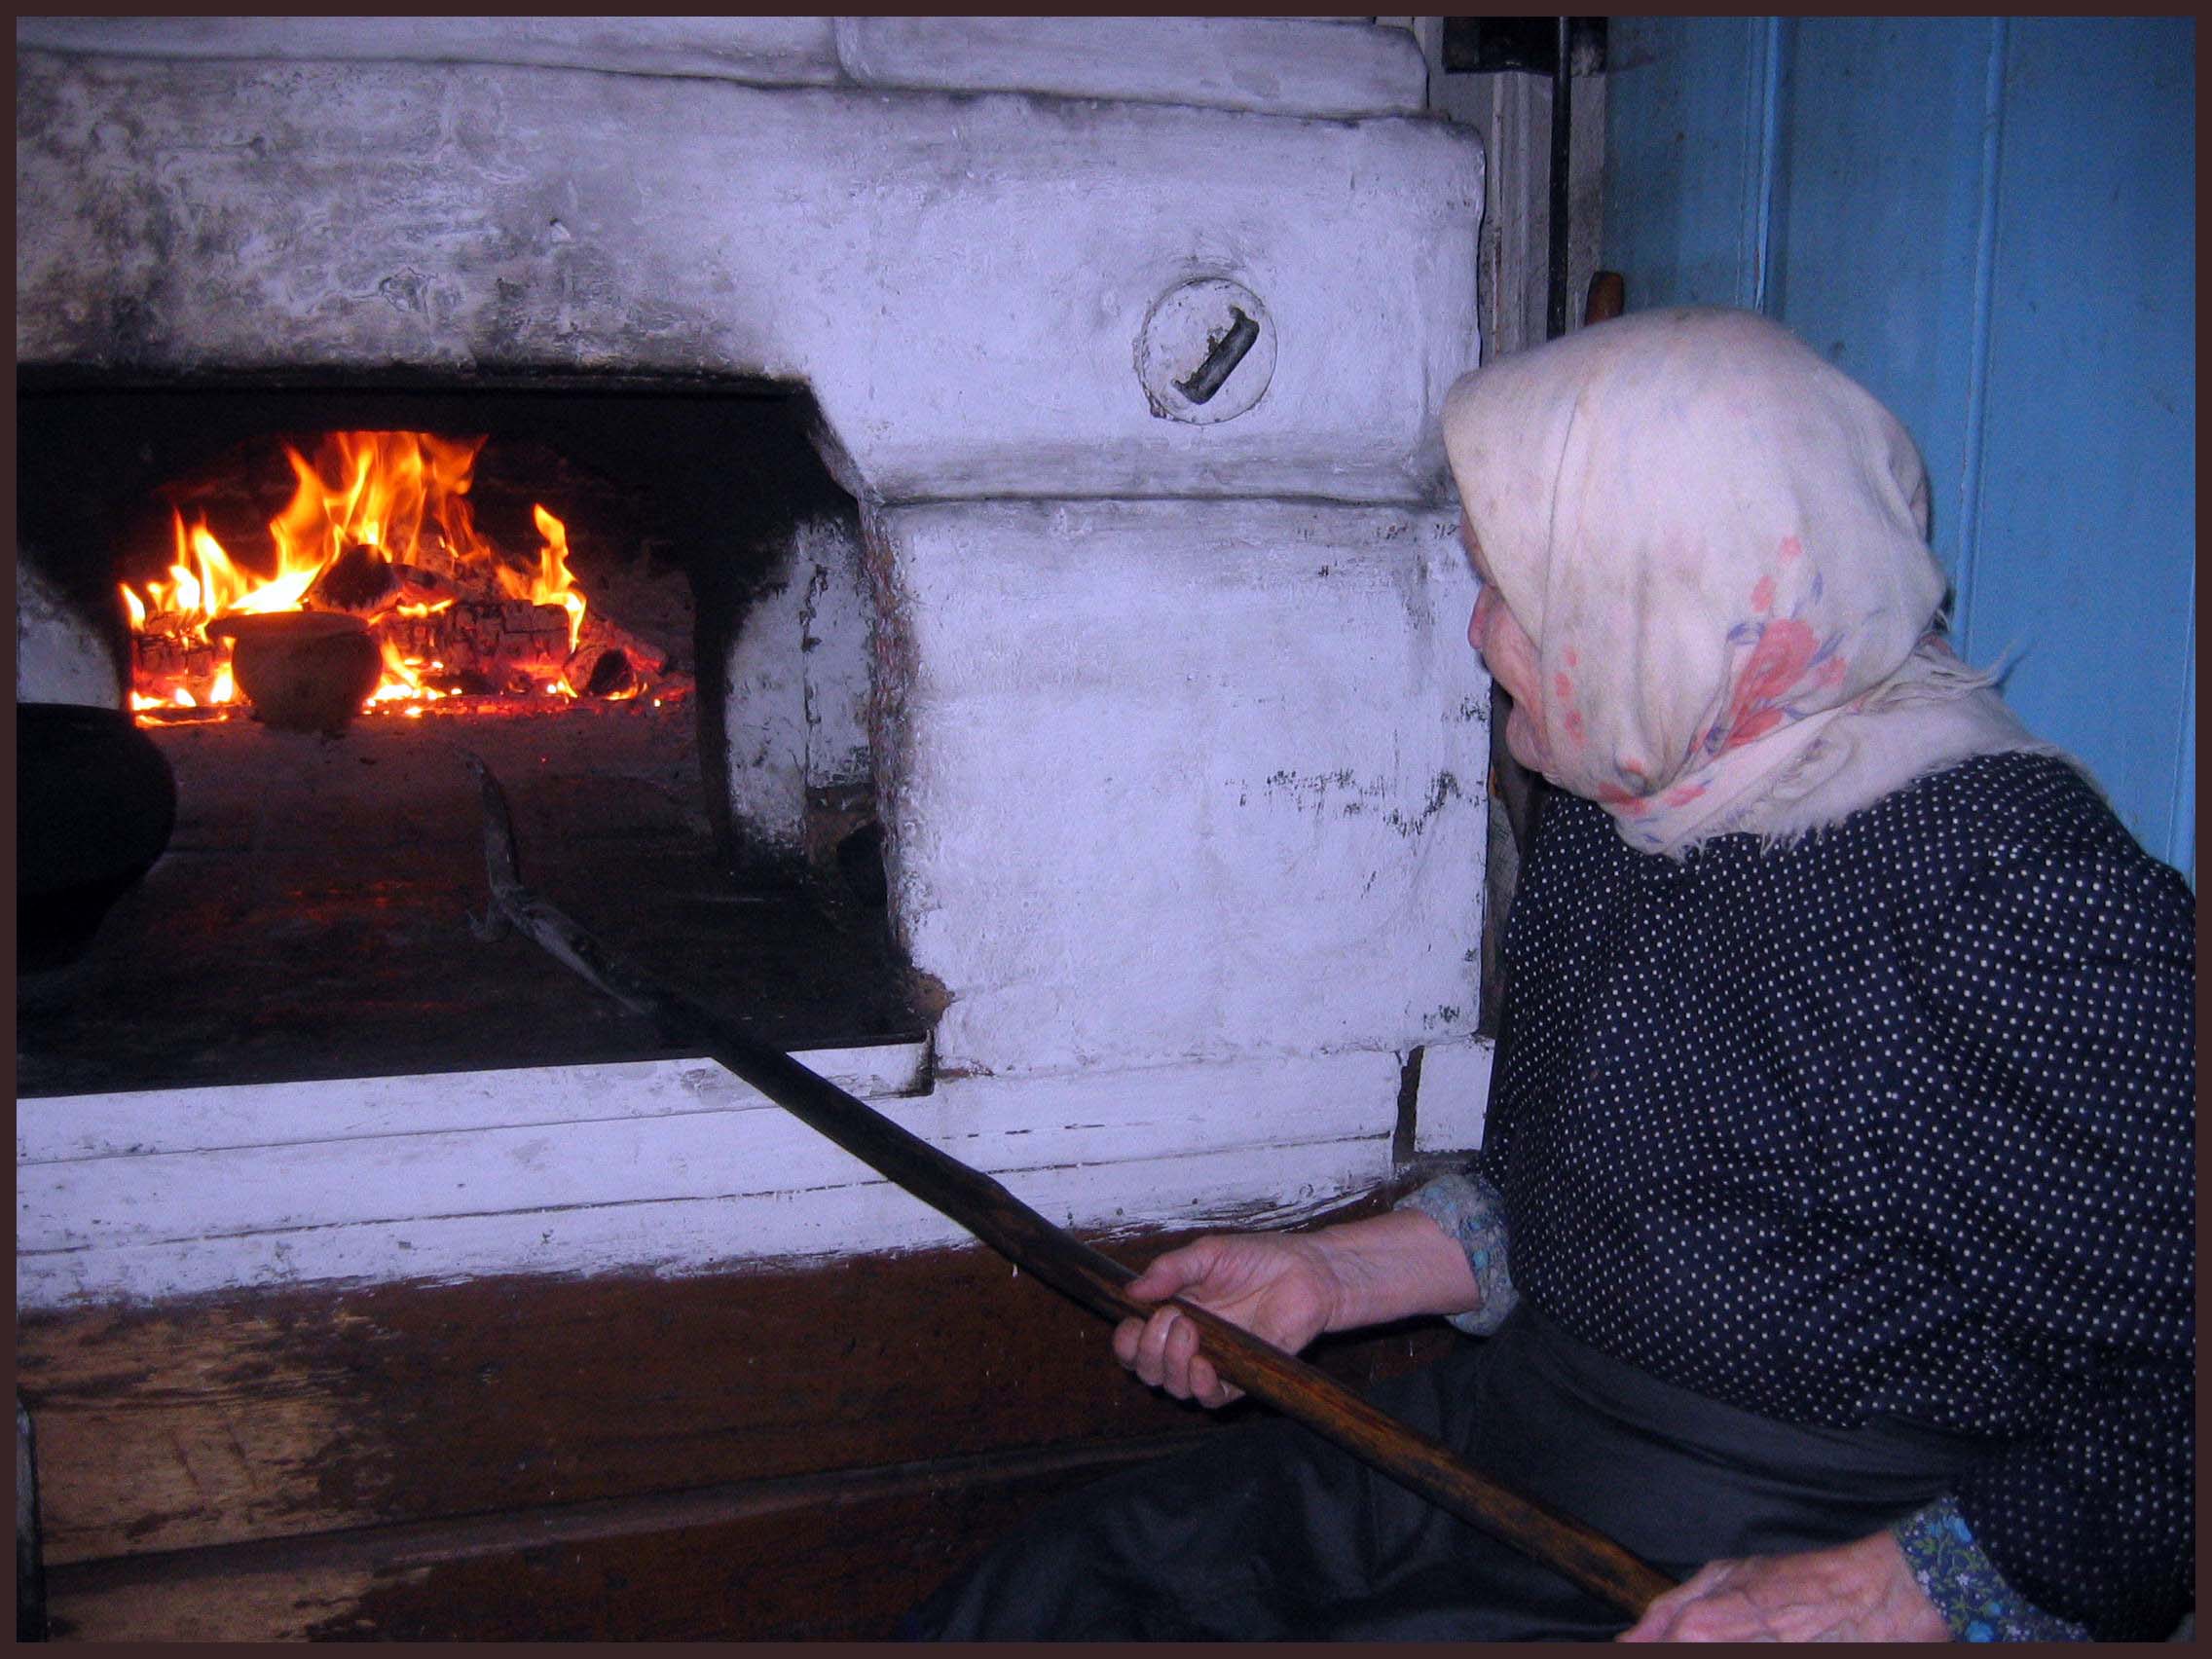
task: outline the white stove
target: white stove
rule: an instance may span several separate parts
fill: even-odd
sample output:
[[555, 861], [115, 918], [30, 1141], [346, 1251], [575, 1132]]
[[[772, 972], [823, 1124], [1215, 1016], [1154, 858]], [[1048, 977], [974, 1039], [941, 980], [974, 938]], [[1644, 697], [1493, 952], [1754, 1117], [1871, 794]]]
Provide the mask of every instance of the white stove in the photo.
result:
[[[101, 386], [412, 379], [449, 388], [540, 377], [811, 396], [822, 461], [855, 502], [852, 532], [793, 538], [793, 583], [731, 647], [729, 764], [716, 785], [759, 834], [790, 835], [812, 774], [775, 734], [828, 708], [839, 742], [867, 748], [897, 939], [948, 999], [927, 1041], [802, 1055], [1057, 1219], [1091, 1229], [1309, 1214], [1386, 1178], [1404, 1112], [1423, 1148], [1474, 1142], [1489, 1054], [1475, 1034], [1486, 812], [1487, 683], [1462, 636], [1470, 597], [1435, 427], [1444, 389], [1476, 359], [1474, 272], [1483, 159], [1467, 132], [1422, 116], [1422, 63], [1409, 34], [1371, 23], [1235, 18], [24, 18], [18, 26], [18, 357], [25, 372]], [[18, 1112], [18, 1305], [502, 1272], [696, 1272], [742, 1262], [946, 1243], [959, 1234], [703, 1061], [650, 1061], [33, 1097]], [[32, 596], [18, 614], [18, 696], [94, 702], [104, 682], [87, 641]]]

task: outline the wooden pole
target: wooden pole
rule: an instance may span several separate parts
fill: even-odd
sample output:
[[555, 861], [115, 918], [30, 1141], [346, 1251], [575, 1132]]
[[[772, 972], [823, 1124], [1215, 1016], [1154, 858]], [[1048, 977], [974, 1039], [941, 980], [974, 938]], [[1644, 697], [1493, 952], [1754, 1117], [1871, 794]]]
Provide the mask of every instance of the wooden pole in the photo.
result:
[[[1108, 1320], [1148, 1316], [1155, 1309], [1126, 1295], [1133, 1271], [1090, 1248], [1014, 1198], [1002, 1185], [958, 1161], [790, 1057], [605, 951], [580, 926], [523, 886], [504, 793], [481, 759], [467, 755], [482, 794], [492, 909], [475, 932], [489, 940], [513, 927], [625, 1007], [655, 1020], [669, 1041], [696, 1046], [774, 1102], [910, 1194], [937, 1208], [1028, 1272]], [[1201, 1348], [1220, 1376], [1279, 1410], [1424, 1498], [1555, 1569], [1578, 1585], [1635, 1617], [1674, 1582], [1618, 1545], [1573, 1519], [1500, 1486], [1434, 1439], [1405, 1426], [1312, 1367], [1202, 1309], [1178, 1299], [1176, 1306], [1200, 1331]]]

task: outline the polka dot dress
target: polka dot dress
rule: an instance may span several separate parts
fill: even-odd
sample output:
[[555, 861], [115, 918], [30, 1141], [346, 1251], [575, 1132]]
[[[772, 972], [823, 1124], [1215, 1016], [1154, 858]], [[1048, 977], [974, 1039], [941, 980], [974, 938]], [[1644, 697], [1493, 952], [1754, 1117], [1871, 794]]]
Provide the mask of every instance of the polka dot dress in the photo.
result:
[[1630, 851], [1597, 806], [1555, 793], [1509, 921], [1506, 1030], [1480, 1168], [1505, 1196], [1516, 1285], [1575, 1336], [1672, 1382], [1788, 1421], [1853, 1427], [1884, 1415], [1992, 1437], [1994, 1454], [1955, 1493], [1974, 1537], [2019, 1594], [2104, 1636], [2164, 1635], [2191, 1598], [2194, 1356], [2194, 899], [2178, 875], [2142, 853], [2078, 772], [2045, 756], [1982, 756], [1919, 783], [1788, 849], [1723, 836], [1677, 861]]

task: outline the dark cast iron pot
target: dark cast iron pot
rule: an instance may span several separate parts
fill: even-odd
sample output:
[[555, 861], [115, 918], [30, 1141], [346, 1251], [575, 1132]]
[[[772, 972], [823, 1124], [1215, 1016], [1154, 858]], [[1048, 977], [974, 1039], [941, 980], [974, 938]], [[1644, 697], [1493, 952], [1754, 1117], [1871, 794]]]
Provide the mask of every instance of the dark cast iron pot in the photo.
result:
[[173, 773], [157, 745], [121, 711], [78, 705], [30, 703], [18, 706], [18, 970], [37, 971], [65, 965], [88, 945], [112, 903], [144, 875], [166, 848], [174, 827], [177, 799]]

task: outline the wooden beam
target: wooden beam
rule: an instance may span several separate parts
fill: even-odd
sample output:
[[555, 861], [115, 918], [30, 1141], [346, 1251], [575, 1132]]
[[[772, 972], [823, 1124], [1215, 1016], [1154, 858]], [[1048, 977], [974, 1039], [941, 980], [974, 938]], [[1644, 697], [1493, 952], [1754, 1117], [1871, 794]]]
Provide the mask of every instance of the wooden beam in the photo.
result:
[[1043, 1501], [1118, 1469], [1178, 1451], [1203, 1436], [1202, 1430], [1128, 1442], [1077, 1444], [314, 1535], [112, 1559], [55, 1568], [50, 1595], [55, 1635], [61, 1640], [238, 1641], [322, 1638], [499, 1641], [885, 1638], [901, 1614]]

